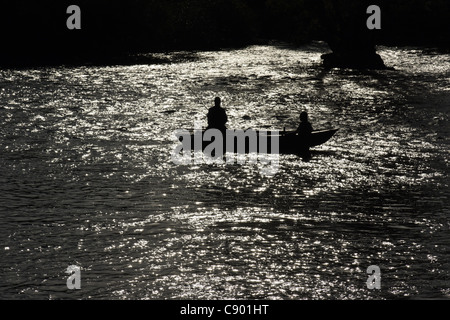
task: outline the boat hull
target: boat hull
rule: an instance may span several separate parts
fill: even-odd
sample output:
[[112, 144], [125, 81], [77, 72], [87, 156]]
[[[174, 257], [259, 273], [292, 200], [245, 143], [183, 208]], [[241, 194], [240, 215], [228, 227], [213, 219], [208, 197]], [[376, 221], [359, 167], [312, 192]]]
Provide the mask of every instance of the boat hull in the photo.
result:
[[[259, 131], [253, 130], [241, 131], [241, 135], [236, 136], [236, 132], [227, 130], [226, 134], [222, 135], [222, 151], [234, 153], [250, 153], [254, 152], [261, 153], [268, 153], [293, 154], [297, 154], [314, 147], [325, 143], [332, 138], [339, 129], [333, 129], [329, 130], [323, 130], [313, 131], [308, 138], [298, 135], [294, 132], [276, 132], [273, 136], [271, 131]], [[214, 132], [210, 131], [209, 135], [205, 135], [205, 131], [193, 133], [190, 134], [190, 145], [192, 150], [199, 151], [211, 151], [213, 148], [218, 153], [217, 147], [221, 145], [220, 141], [215, 142]], [[278, 137], [278, 151], [275, 143]]]

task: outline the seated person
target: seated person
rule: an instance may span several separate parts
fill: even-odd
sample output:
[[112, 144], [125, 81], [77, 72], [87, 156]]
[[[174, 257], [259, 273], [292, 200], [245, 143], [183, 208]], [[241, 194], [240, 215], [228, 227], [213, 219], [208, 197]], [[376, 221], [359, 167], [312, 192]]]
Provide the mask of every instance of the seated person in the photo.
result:
[[228, 120], [226, 113], [224, 108], [221, 107], [221, 100], [218, 96], [215, 99], [215, 106], [210, 108], [207, 115], [208, 125], [207, 129], [211, 129], [214, 128], [223, 131], [227, 130], [225, 125]]
[[299, 149], [299, 155], [303, 157], [304, 158], [308, 159], [312, 156], [311, 155], [309, 148], [309, 141], [311, 134], [313, 130], [311, 123], [308, 120], [308, 115], [305, 111], [300, 114], [300, 120], [301, 122], [296, 131], [296, 135], [297, 134], [302, 137], [302, 145]]
[[308, 136], [312, 133], [313, 129], [311, 124], [308, 120], [308, 116], [307, 112], [302, 112], [300, 115], [300, 120], [301, 122], [296, 131], [297, 134], [304, 136]]

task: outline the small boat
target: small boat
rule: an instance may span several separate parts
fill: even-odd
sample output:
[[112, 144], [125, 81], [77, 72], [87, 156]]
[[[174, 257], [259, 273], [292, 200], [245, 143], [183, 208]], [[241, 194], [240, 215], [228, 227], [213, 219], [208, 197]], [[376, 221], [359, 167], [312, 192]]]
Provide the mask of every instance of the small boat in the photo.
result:
[[[307, 147], [311, 148], [325, 143], [332, 138], [339, 129], [317, 130], [312, 132], [309, 139], [295, 133], [295, 131], [274, 131], [279, 133], [273, 136], [270, 131], [259, 131], [250, 129], [246, 131], [240, 131], [240, 135], [232, 130], [227, 130], [226, 135], [226, 139], [223, 139], [223, 151], [235, 153], [249, 153], [253, 152], [264, 153], [272, 153], [272, 143], [278, 137], [279, 145], [279, 154], [296, 154]], [[205, 131], [190, 134], [190, 143], [191, 149], [198, 151], [201, 147], [203, 152], [210, 145], [210, 152], [213, 147], [217, 147], [217, 143], [213, 146], [215, 138], [212, 134], [204, 138]], [[179, 136], [180, 141], [183, 141], [183, 137]], [[249, 142], [253, 140], [253, 145]]]

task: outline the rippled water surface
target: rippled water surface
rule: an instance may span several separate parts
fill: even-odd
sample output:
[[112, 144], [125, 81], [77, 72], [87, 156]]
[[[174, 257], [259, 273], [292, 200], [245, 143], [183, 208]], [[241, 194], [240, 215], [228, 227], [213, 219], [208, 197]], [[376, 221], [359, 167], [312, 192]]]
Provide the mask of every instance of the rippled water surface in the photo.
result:
[[[450, 56], [417, 49], [379, 48], [384, 61], [397, 70], [375, 71], [325, 70], [320, 67], [320, 55], [328, 50], [319, 44], [298, 49], [270, 46], [256, 46], [239, 50], [194, 53], [193, 59], [158, 65], [0, 70], [0, 298], [41, 299], [346, 299], [450, 298], [450, 239], [449, 164]], [[172, 163], [173, 130], [193, 127], [195, 118], [205, 122], [205, 115], [215, 96], [220, 96], [229, 116], [229, 128], [295, 129], [300, 111], [307, 109], [315, 129], [339, 127], [340, 131], [327, 143], [314, 149], [311, 161], [305, 162], [293, 155], [281, 155], [279, 172], [273, 177], [262, 176], [256, 164], [193, 165], [179, 166]], [[72, 264], [82, 267], [82, 290], [68, 291], [66, 268]], [[382, 273], [382, 290], [368, 290], [366, 268], [378, 264]]]

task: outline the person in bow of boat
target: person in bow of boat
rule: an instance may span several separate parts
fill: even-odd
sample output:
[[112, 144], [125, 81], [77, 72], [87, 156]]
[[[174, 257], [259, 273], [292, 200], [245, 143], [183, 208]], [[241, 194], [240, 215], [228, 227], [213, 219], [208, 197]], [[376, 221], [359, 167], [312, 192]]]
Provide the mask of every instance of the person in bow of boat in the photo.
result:
[[215, 105], [209, 109], [207, 115], [208, 125], [207, 129], [211, 129], [213, 128], [218, 129], [222, 131], [226, 131], [226, 126], [225, 126], [228, 119], [225, 109], [221, 107], [221, 100], [218, 96], [215, 99]]
[[308, 119], [308, 115], [307, 112], [301, 112], [300, 117], [300, 123], [295, 133], [299, 135], [301, 137], [303, 144], [302, 142], [302, 147], [300, 148], [299, 153], [302, 157], [306, 158], [310, 158], [311, 154], [309, 148], [309, 140], [310, 140], [313, 129], [311, 124]]
[[312, 133], [313, 129], [311, 124], [308, 119], [308, 115], [307, 112], [302, 112], [300, 115], [300, 124], [297, 129], [296, 132], [296, 134], [303, 136], [308, 136]]

